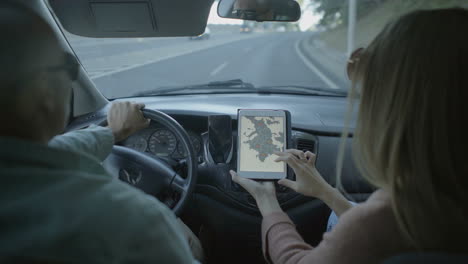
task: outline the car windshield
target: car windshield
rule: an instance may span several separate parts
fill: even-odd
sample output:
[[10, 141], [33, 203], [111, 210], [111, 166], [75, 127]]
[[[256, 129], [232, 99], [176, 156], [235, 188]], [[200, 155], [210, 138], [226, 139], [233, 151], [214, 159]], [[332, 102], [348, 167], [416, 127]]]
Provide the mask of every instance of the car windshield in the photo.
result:
[[345, 69], [348, 56], [355, 48], [367, 45], [384, 26], [389, 21], [407, 12], [418, 9], [439, 8], [458, 6], [467, 7], [467, 0], [298, 0], [302, 10], [301, 19], [297, 22], [257, 22], [220, 18], [217, 14], [217, 0], [213, 4], [206, 29], [203, 35], [192, 37], [141, 38], [108, 38], [98, 39], [82, 37], [65, 33], [72, 47], [92, 80], [103, 95], [110, 99], [125, 97], [187, 94], [246, 93], [283, 93], [331, 96], [346, 96], [349, 85]]

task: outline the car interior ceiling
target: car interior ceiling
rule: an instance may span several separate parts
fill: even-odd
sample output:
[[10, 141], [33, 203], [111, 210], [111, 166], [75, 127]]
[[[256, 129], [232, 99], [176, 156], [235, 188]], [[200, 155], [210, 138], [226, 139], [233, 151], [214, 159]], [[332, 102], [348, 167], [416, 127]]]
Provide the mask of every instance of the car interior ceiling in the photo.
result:
[[[252, 197], [238, 185], [232, 182], [228, 171], [235, 165], [235, 159], [225, 163], [205, 160], [203, 149], [209, 147], [209, 128], [210, 116], [221, 115], [229, 117], [227, 123], [232, 130], [232, 140], [236, 140], [238, 124], [237, 119], [237, 108], [254, 109], [261, 100], [262, 107], [289, 109], [292, 115], [292, 148], [309, 150], [317, 154], [317, 168], [328, 182], [335, 184], [335, 168], [342, 127], [335, 120], [343, 121], [342, 115], [347, 103], [346, 98], [317, 97], [311, 98], [270, 95], [222, 95], [213, 97], [169, 96], [138, 98], [131, 98], [135, 101], [145, 103], [147, 108], [161, 111], [169, 115], [182, 125], [185, 129], [199, 137], [202, 147], [196, 188], [181, 217], [194, 232], [199, 235], [210, 263], [265, 263], [262, 253], [260, 235], [261, 216]], [[204, 32], [210, 7], [214, 0], [189, 0], [171, 1], [149, 0], [124, 0], [102, 1], [80, 0], [69, 1], [53, 0], [19, 0], [44, 18], [55, 30], [64, 49], [72, 53], [74, 52], [63, 32], [65, 30], [74, 34], [92, 38], [197, 36]], [[300, 195], [277, 185], [278, 197], [282, 207], [296, 224], [297, 229], [307, 243], [315, 246], [321, 241], [331, 211], [322, 201]], [[67, 130], [74, 130], [101, 123], [105, 120], [109, 102], [98, 90], [82, 65], [78, 79], [73, 85], [73, 118]], [[343, 168], [343, 185], [349, 199], [359, 202], [366, 200], [374, 190], [361, 177], [351, 157], [351, 137], [347, 137], [346, 156]], [[90, 3], [96, 7], [99, 24], [93, 23], [94, 18], [89, 7]], [[119, 16], [122, 8], [130, 10], [125, 19]], [[337, 105], [332, 115], [328, 117], [330, 105]], [[294, 179], [293, 173], [289, 170], [288, 178]], [[212, 133], [224, 133], [220, 130]], [[309, 115], [313, 112], [318, 115]], [[126, 31], [121, 28], [131, 29]]]

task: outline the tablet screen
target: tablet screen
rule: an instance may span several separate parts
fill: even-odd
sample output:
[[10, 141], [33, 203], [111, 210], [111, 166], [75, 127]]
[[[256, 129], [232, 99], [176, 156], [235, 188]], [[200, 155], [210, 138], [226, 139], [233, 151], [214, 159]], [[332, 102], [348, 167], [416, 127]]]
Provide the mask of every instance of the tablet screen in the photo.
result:
[[242, 115], [240, 118], [239, 143], [239, 159], [240, 171], [263, 172], [276, 172], [280, 173], [285, 172], [285, 167], [283, 163], [274, 161], [278, 156], [273, 154], [277, 151], [284, 151], [286, 143], [285, 129], [286, 131], [285, 116], [252, 116]]

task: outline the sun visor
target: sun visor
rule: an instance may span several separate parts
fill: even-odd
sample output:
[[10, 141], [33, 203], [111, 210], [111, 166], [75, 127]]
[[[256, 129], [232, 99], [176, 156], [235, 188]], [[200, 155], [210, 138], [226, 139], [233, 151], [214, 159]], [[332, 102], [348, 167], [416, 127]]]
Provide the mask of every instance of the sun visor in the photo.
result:
[[71, 0], [48, 0], [52, 9], [64, 28], [72, 34], [88, 37], [100, 38], [147, 37], [197, 36], [203, 33], [206, 26], [208, 17], [213, 0]]

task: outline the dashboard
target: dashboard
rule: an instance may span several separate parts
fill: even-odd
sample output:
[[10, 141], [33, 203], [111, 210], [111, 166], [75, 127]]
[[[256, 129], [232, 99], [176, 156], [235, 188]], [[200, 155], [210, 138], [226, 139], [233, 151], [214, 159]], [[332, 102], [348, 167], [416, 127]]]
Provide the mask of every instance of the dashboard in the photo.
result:
[[[232, 139], [235, 147], [237, 138], [237, 109], [279, 109], [288, 110], [291, 114], [292, 138], [292, 148], [314, 151], [317, 156], [316, 166], [328, 182], [335, 184], [335, 166], [347, 104], [347, 98], [321, 96], [244, 94], [214, 94], [212, 95], [186, 95], [131, 98], [132, 101], [145, 104], [147, 108], [161, 111], [169, 115], [181, 124], [188, 133], [199, 159], [199, 170], [197, 184], [201, 189], [208, 186], [214, 188], [251, 209], [256, 206], [237, 194], [243, 191], [230, 180], [228, 169], [236, 169], [236, 148], [232, 150], [229, 161], [224, 164], [220, 164], [213, 159], [209, 146], [209, 117], [215, 115], [231, 116]], [[158, 124], [151, 123], [150, 127], [132, 136], [122, 143], [123, 145], [158, 157], [179, 160], [184, 160], [184, 151], [173, 133]], [[342, 176], [342, 182], [347, 191], [351, 193], [362, 193], [371, 192], [368, 184], [364, 183], [351, 158], [351, 147], [352, 136], [347, 139], [346, 154]], [[69, 125], [68, 130], [78, 129], [93, 124], [97, 124], [106, 119], [110, 104], [101, 110], [77, 118]], [[355, 122], [351, 120], [351, 134]], [[285, 203], [291, 199], [283, 199]]]
[[[179, 139], [173, 132], [157, 123], [151, 122], [149, 127], [134, 134], [119, 144], [140, 152], [149, 154], [165, 160], [172, 159], [176, 161], [180, 161], [186, 158], [187, 154]], [[214, 144], [209, 137], [209, 130], [213, 134], [218, 132], [212, 128], [206, 119], [185, 116], [191, 121], [184, 120], [184, 116], [176, 116], [176, 117], [186, 130], [195, 152], [199, 164], [203, 164], [206, 166], [216, 166], [217, 162], [212, 153], [218, 146], [210, 146]], [[295, 130], [291, 131], [291, 146], [288, 148], [294, 148], [317, 153], [317, 139], [314, 135]], [[233, 143], [230, 152], [229, 159], [225, 161], [232, 169], [236, 170], [235, 164], [237, 156], [237, 120], [230, 120], [231, 124], [225, 126], [232, 127], [231, 135]], [[192, 125], [195, 118], [197, 125], [203, 124], [203, 126], [197, 128]]]
[[[161, 111], [169, 115], [181, 124], [188, 133], [194, 149], [198, 156], [199, 170], [197, 183], [198, 189], [213, 187], [222, 193], [222, 196], [227, 196], [246, 206], [244, 209], [252, 210], [256, 205], [242, 195], [243, 190], [231, 181], [227, 170], [236, 168], [237, 113], [238, 109], [282, 109], [287, 110], [291, 113], [292, 143], [290, 147], [314, 152], [317, 156], [317, 167], [327, 181], [334, 185], [336, 175], [335, 164], [342, 131], [347, 103], [347, 98], [319, 96], [278, 95], [246, 94], [215, 94], [211, 95], [186, 95], [131, 98], [132, 101], [145, 104], [147, 108]], [[121, 145], [152, 155], [167, 159], [178, 160], [183, 160], [185, 156], [183, 148], [172, 132], [158, 124], [151, 123], [149, 127], [133, 135], [123, 142]], [[231, 126], [232, 130], [233, 149], [229, 159], [223, 164], [213, 159], [209, 144], [209, 116], [218, 115], [230, 116], [232, 122]], [[347, 191], [351, 193], [371, 192], [371, 190], [361, 178], [351, 157], [351, 143], [352, 137], [349, 137], [346, 149], [346, 156], [342, 176], [342, 182]], [[75, 119], [67, 129], [72, 130], [101, 122], [105, 119], [110, 105], [98, 111]], [[285, 199], [280, 199], [284, 204], [295, 196], [284, 189]], [[354, 123], [352, 119], [351, 128], [352, 133]], [[289, 172], [288, 177], [295, 177]]]
[[[188, 134], [197, 156], [198, 168], [198, 178], [197, 183], [198, 189], [201, 189], [213, 187], [220, 191], [226, 197], [243, 205], [243, 210], [255, 210], [257, 204], [244, 189], [232, 181], [228, 175], [228, 170], [237, 170], [237, 138], [238, 119], [223, 115], [229, 118], [224, 120], [230, 124], [214, 124], [209, 121], [211, 117], [220, 115], [195, 116], [176, 114], [170, 115], [179, 122], [184, 128]], [[186, 158], [185, 150], [181, 143], [174, 133], [159, 124], [152, 121], [149, 127], [136, 133], [120, 143], [123, 146], [154, 156], [171, 164], [178, 164]], [[319, 137], [311, 133], [293, 129], [291, 132], [291, 140], [288, 148], [291, 148], [318, 153], [319, 145]], [[283, 186], [278, 186], [278, 199], [281, 204], [286, 204], [300, 195]], [[232, 141], [231, 148], [220, 150], [221, 146], [213, 138], [220, 138], [219, 133], [227, 127], [231, 129], [229, 135], [224, 131], [222, 131], [224, 138], [231, 137]], [[216, 154], [220, 152], [229, 152], [222, 155], [227, 158], [223, 161], [217, 161]], [[295, 176], [292, 170], [288, 168], [287, 178], [293, 180]]]

